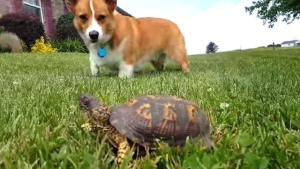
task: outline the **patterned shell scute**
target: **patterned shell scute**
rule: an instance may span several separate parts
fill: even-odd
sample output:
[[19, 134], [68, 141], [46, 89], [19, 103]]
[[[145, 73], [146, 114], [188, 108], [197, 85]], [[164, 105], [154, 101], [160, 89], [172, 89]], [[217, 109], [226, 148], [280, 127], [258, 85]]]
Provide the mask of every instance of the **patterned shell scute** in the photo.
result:
[[185, 140], [187, 136], [194, 137], [199, 136], [204, 137], [209, 134], [209, 124], [205, 115], [200, 109], [199, 107], [192, 102], [172, 96], [145, 96], [141, 97], [137, 97], [122, 105], [113, 107], [110, 121], [115, 128], [121, 133], [125, 135], [133, 141], [142, 144], [151, 144], [157, 139], [168, 142], [169, 144], [178, 145], [182, 144]]

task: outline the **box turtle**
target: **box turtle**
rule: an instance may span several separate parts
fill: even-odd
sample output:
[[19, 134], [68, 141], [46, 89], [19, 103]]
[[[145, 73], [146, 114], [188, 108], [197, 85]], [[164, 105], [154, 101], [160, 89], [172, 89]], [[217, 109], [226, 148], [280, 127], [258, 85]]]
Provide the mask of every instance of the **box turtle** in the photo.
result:
[[193, 138], [197, 137], [203, 141], [205, 148], [213, 148], [213, 143], [210, 137], [210, 125], [206, 116], [196, 104], [190, 101], [173, 96], [151, 96], [153, 95], [136, 97], [122, 105], [114, 106], [110, 108], [103, 103], [99, 102], [95, 97], [87, 94], [81, 94], [79, 100], [79, 105], [84, 114], [87, 119], [90, 130], [103, 131], [107, 136], [110, 143], [118, 149], [117, 156], [117, 162], [119, 166], [122, 163], [124, 158], [131, 147], [130, 142], [136, 143], [140, 146], [151, 149], [155, 148], [154, 144], [161, 140], [171, 146], [176, 146], [183, 147], [187, 137]]

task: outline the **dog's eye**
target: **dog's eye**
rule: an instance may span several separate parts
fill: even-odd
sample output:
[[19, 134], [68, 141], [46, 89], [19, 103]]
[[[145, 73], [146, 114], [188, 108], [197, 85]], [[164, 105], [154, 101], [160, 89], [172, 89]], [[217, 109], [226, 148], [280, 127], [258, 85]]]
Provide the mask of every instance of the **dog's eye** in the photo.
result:
[[79, 18], [84, 22], [88, 20], [87, 16], [85, 15], [79, 15]]
[[99, 15], [97, 19], [99, 21], [101, 21], [105, 19], [105, 15]]

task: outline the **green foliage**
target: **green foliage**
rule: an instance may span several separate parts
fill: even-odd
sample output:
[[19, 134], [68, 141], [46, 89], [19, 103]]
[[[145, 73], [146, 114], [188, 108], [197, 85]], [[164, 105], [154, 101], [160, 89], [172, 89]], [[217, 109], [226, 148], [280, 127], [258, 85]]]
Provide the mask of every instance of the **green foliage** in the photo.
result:
[[76, 39], [81, 39], [81, 38], [78, 33], [75, 27], [73, 26], [75, 25], [66, 25], [68, 26], [63, 26], [59, 29], [56, 30], [56, 32], [55, 39], [58, 40]]
[[253, 168], [258, 169], [266, 169], [268, 167], [269, 161], [266, 157], [259, 157], [257, 154], [253, 153], [247, 153], [244, 155], [244, 159], [245, 167], [251, 169]]
[[[59, 18], [57, 23], [56, 26], [55, 42], [53, 42], [54, 46], [55, 44], [59, 50], [59, 51], [68, 52], [72, 51], [83, 52], [87, 52], [88, 50], [79, 34], [78, 33], [73, 23], [73, 19], [74, 15], [72, 13], [68, 13], [63, 15]], [[64, 47], [68, 47], [66, 49], [62, 48]], [[70, 41], [73, 40], [75, 41]], [[80, 46], [79, 44], [80, 41]], [[65, 43], [67, 44], [62, 44]]]
[[300, 109], [299, 105], [300, 91], [299, 81], [300, 63], [300, 47], [296, 48], [283, 48], [274, 51], [270, 48], [250, 50], [239, 52], [225, 52], [212, 54], [209, 58], [205, 55], [189, 56], [192, 69], [188, 76], [177, 70], [178, 66], [168, 65], [163, 72], [152, 72], [152, 65], [147, 65], [144, 74], [137, 75], [134, 79], [125, 80], [109, 76], [107, 69], [103, 69], [103, 76], [94, 78], [90, 73], [89, 62], [86, 54], [66, 53], [42, 54], [2, 54], [0, 58], [0, 91], [1, 95], [0, 108], [0, 168], [59, 168], [63, 169], [72, 168], [116, 168], [115, 154], [111, 151], [103, 138], [95, 136], [81, 129], [84, 118], [78, 107], [78, 95], [83, 92], [94, 95], [109, 106], [118, 105], [123, 103], [135, 96], [149, 94], [163, 94], [174, 95], [194, 101], [203, 109], [210, 119], [212, 127], [212, 137], [215, 144], [214, 150], [208, 151], [203, 149], [199, 140], [190, 140], [182, 151], [165, 146], [142, 159], [133, 162], [137, 168], [198, 169], [211, 169], [238, 168], [243, 169], [266, 168], [275, 169], [280, 168], [289, 169], [300, 168], [300, 150], [299, 146], [300, 138]]
[[266, 47], [281, 47], [281, 44], [276, 44], [272, 45], [274, 44], [270, 44]]
[[237, 142], [242, 146], [240, 147], [244, 147], [245, 148], [250, 146], [253, 145], [254, 141], [255, 141], [253, 137], [253, 136], [250, 135], [246, 133], [242, 133], [242, 135], [241, 133], [237, 139]]
[[58, 49], [58, 52], [71, 52], [86, 53], [88, 52], [85, 47], [79, 39], [69, 39], [69, 38], [65, 40], [55, 40], [51, 41], [51, 44], [53, 47]]
[[29, 50], [30, 50], [32, 45], [34, 44], [36, 39], [38, 39], [42, 36], [45, 36], [44, 26], [43, 25], [37, 17], [31, 14], [27, 13], [21, 13], [23, 12], [19, 13], [11, 13], [3, 15], [0, 19], [0, 26], [6, 27], [5, 28], [5, 30], [9, 32], [15, 33], [26, 45]]
[[25, 42], [21, 40], [22, 50], [24, 52], [30, 51], [29, 50]]
[[4, 26], [0, 26], [0, 33], [1, 33], [5, 31], [5, 27]]
[[64, 14], [59, 17], [56, 24], [56, 29], [60, 29], [64, 27], [65, 26], [71, 25], [73, 24], [73, 20], [74, 16], [72, 13], [66, 13], [68, 14]]
[[206, 48], [206, 52], [207, 54], [210, 53], [216, 53], [214, 52], [218, 51], [219, 48], [218, 45], [217, 46], [214, 42], [210, 42], [207, 46]]
[[280, 16], [283, 16], [282, 22], [291, 23], [300, 18], [300, 1], [298, 0], [260, 0], [258, 1], [253, 1], [251, 6], [245, 7], [246, 12], [247, 12], [251, 15], [256, 9], [257, 11], [257, 17], [263, 20], [263, 24], [264, 26], [267, 22], [270, 29], [271, 28], [272, 28], [277, 21]]
[[75, 27], [74, 26], [73, 21], [73, 17], [74, 17], [72, 13], [67, 13], [69, 14], [65, 14], [61, 16], [60, 16], [56, 24], [56, 32], [55, 39], [58, 40], [76, 39], [80, 39], [80, 37]]

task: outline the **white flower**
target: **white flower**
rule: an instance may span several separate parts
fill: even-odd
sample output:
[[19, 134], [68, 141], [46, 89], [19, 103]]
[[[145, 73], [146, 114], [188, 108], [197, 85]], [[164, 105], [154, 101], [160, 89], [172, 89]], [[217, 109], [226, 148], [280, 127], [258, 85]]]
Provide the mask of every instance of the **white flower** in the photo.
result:
[[212, 88], [208, 88], [207, 91], [207, 92], [211, 92], [212, 90]]
[[229, 104], [227, 103], [220, 103], [220, 108], [224, 110], [225, 108], [229, 107]]
[[85, 123], [81, 125], [82, 128], [87, 131], [91, 131], [91, 125], [89, 123]]

